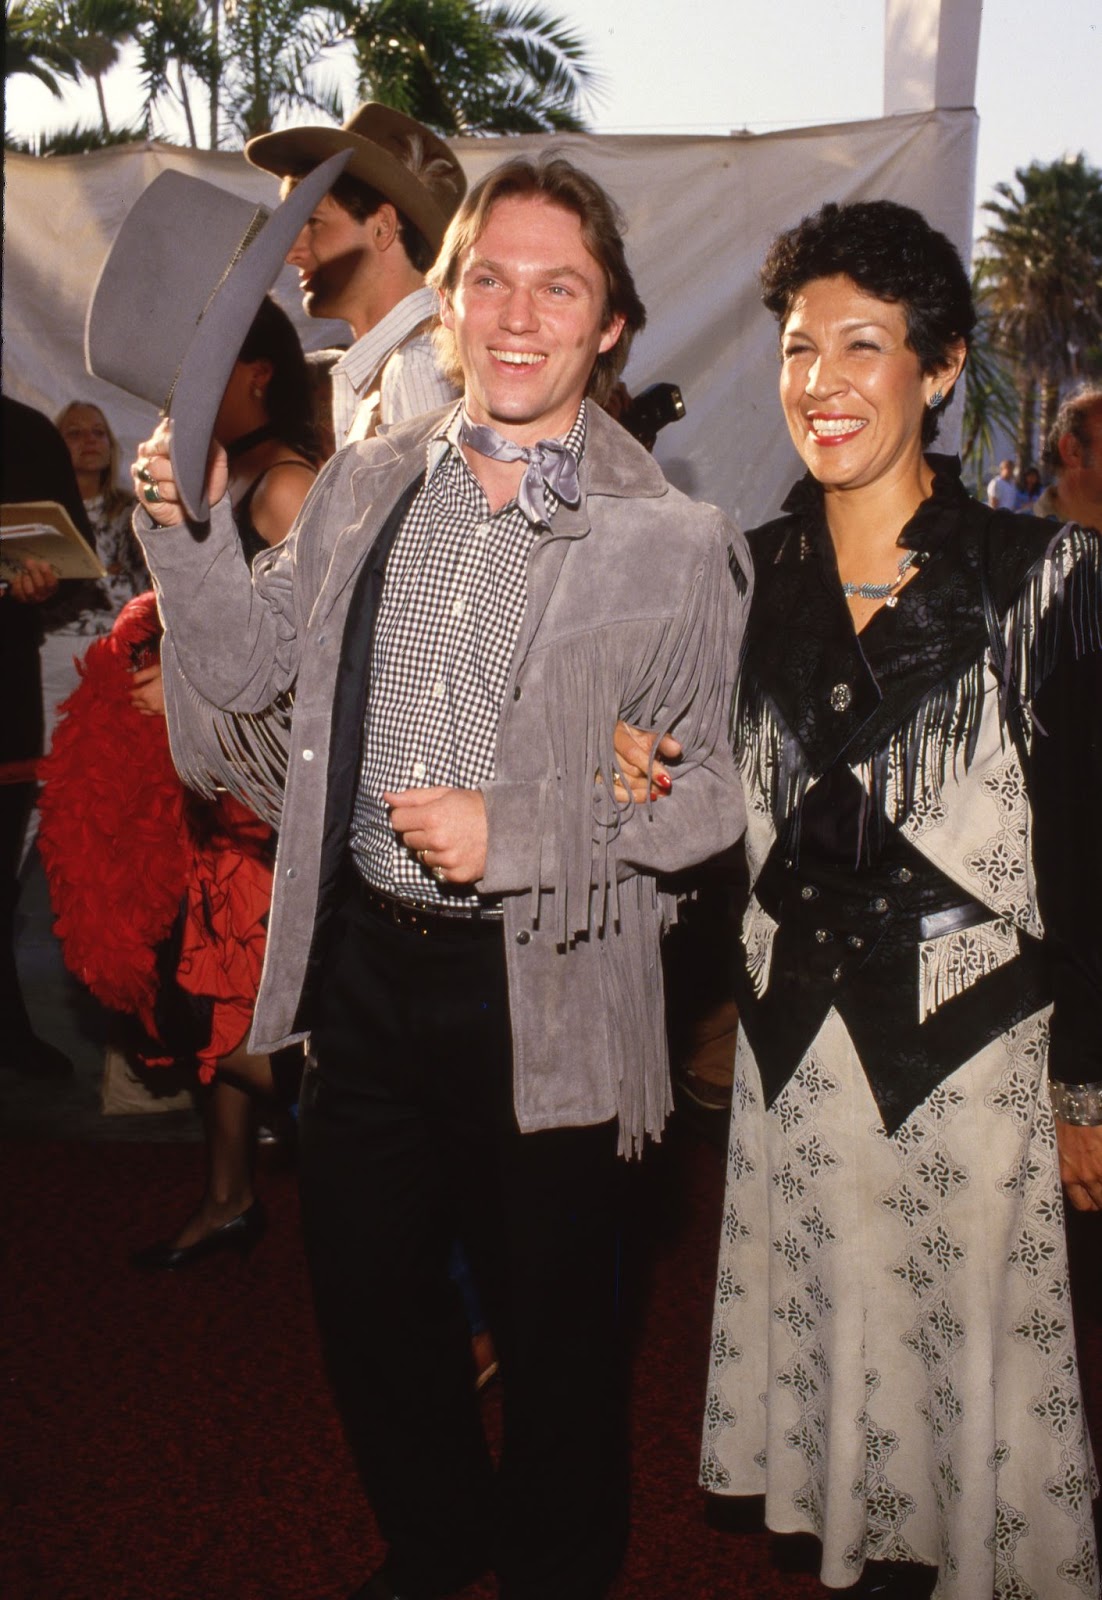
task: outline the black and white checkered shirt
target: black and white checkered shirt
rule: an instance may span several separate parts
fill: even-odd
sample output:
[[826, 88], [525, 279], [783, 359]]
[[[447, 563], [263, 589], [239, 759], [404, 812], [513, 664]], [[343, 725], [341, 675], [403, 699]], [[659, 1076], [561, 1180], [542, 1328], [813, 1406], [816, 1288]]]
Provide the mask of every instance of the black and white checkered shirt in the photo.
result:
[[[528, 556], [544, 528], [530, 522], [515, 500], [495, 513], [457, 445], [462, 408], [429, 443], [426, 479], [407, 512], [389, 555], [373, 639], [370, 690], [359, 784], [353, 812], [350, 847], [359, 873], [375, 889], [419, 904], [481, 905], [476, 891], [438, 882], [395, 838], [381, 794], [434, 785], [472, 789], [492, 779], [494, 749], [505, 686], [526, 603]], [[585, 445], [585, 402], [564, 443], [579, 462]], [[553, 515], [559, 501], [547, 490], [548, 511]]]

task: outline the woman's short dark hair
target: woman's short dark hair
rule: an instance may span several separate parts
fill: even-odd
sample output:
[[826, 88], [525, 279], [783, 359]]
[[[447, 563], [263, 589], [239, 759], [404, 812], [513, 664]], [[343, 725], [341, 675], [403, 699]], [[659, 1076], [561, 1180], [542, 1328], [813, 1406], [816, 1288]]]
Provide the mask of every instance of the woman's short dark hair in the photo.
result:
[[[484, 231], [494, 205], [507, 198], [539, 198], [578, 216], [586, 248], [603, 270], [607, 284], [604, 327], [616, 316], [624, 317], [623, 329], [613, 348], [598, 355], [587, 391], [600, 405], [607, 400], [622, 372], [635, 334], [645, 326], [646, 314], [626, 260], [623, 238], [625, 223], [619, 209], [597, 181], [562, 156], [550, 154], [535, 160], [518, 156], [496, 167], [466, 195], [447, 230], [437, 261], [427, 281], [449, 299], [457, 286], [462, 260]], [[461, 387], [464, 380], [452, 334], [441, 325], [434, 335], [446, 374]]]
[[281, 440], [313, 460], [319, 459], [312, 411], [310, 383], [298, 334], [288, 316], [270, 297], [264, 297], [237, 357], [238, 362], [265, 360], [272, 364], [272, 376], [265, 392], [265, 403], [270, 422]]
[[[799, 291], [812, 280], [842, 275], [851, 279], [864, 293], [902, 306], [906, 317], [908, 346], [917, 354], [923, 374], [934, 374], [943, 368], [957, 343], [969, 344], [977, 320], [969, 279], [957, 249], [946, 235], [933, 228], [918, 211], [889, 200], [843, 204], [829, 203], [774, 240], [761, 270], [762, 300], [783, 328]], [[923, 424], [923, 444], [931, 442], [937, 433], [940, 410], [927, 410]]]

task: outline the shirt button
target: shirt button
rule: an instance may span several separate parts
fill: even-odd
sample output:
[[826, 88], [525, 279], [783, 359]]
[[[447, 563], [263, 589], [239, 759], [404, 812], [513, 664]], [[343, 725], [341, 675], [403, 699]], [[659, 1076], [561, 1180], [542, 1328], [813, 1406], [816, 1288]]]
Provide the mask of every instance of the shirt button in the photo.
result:
[[287, 868], [286, 873], [286, 878], [293, 881], [298, 875], [296, 867], [292, 866]]
[[520, 945], [527, 945], [530, 941], [531, 936], [528, 930], [521, 930], [516, 937], [516, 942]]
[[302, 759], [306, 762], [311, 762], [314, 758], [314, 753], [312, 749], [304, 749], [302, 752]]
[[451, 611], [453, 616], [458, 619], [464, 615], [465, 603], [462, 597], [457, 597], [452, 603]]
[[810, 901], [817, 898], [819, 892], [814, 886], [806, 885], [801, 888], [801, 898], [805, 901]]
[[433, 699], [438, 700], [442, 699], [444, 695], [444, 683], [442, 679], [438, 679], [433, 685], [431, 693]]
[[887, 899], [883, 897], [877, 897], [871, 903], [871, 908], [874, 912], [883, 913], [889, 911], [889, 903]]
[[518, 702], [521, 697], [521, 688], [519, 684], [514, 687], [513, 694], [513, 700]]
[[422, 760], [418, 760], [413, 763], [412, 770], [412, 776], [416, 779], [420, 780], [426, 775], [426, 763]]
[[480, 522], [476, 527], [475, 531], [478, 536], [485, 539], [489, 534], [490, 530], [490, 525], [485, 522]]
[[830, 690], [830, 704], [836, 712], [841, 713], [847, 710], [852, 702], [853, 694], [851, 686], [844, 682], [839, 682]]

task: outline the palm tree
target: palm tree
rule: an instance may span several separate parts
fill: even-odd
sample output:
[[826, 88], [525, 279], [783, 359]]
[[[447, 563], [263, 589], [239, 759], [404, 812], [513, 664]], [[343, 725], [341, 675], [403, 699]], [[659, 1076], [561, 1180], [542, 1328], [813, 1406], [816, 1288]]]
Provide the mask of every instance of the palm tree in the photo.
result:
[[310, 0], [238, 0], [226, 8], [221, 56], [223, 68], [219, 87], [226, 119], [233, 133], [243, 140], [270, 131], [281, 112], [306, 108], [337, 122], [341, 118], [339, 92], [325, 84], [317, 71], [325, 51], [334, 40], [331, 18]]
[[133, 39], [142, 13], [141, 0], [61, 0], [50, 7], [52, 25], [58, 38], [72, 55], [80, 76], [91, 79], [95, 85], [104, 140], [109, 140], [111, 129], [103, 83], [104, 76], [118, 62], [121, 46]]
[[1089, 166], [1083, 154], [1046, 164], [1036, 162], [1015, 172], [1016, 188], [1003, 182], [994, 186], [997, 198], [982, 207], [996, 219], [981, 239], [980, 271], [989, 299], [995, 340], [1016, 366], [1020, 398], [1018, 452], [1020, 461], [1033, 460], [1032, 410], [1038, 390], [1041, 398], [1040, 434], [1043, 439], [1058, 404], [1060, 384], [1076, 375], [1077, 354], [1102, 340], [1102, 172]]
[[96, 82], [105, 143], [110, 133], [103, 82], [123, 40], [136, 39], [145, 100], [145, 127], [152, 134], [157, 103], [169, 98], [181, 108], [192, 147], [199, 144], [191, 93], [198, 84], [209, 97], [210, 147], [242, 141], [270, 129], [283, 113], [305, 108], [335, 122], [342, 118], [339, 94], [322, 76], [328, 51], [350, 43], [358, 56], [361, 92], [409, 113], [444, 135], [580, 130], [585, 100], [600, 91], [581, 39], [540, 5], [523, 0], [219, 0], [5, 0], [10, 5], [8, 71], [62, 72], [62, 43], [75, 59], [69, 75], [85, 74]]
[[[212, 0], [209, 11], [194, 0], [142, 0], [143, 18], [137, 31], [140, 71], [143, 84], [146, 124], [152, 133], [155, 108], [165, 98], [176, 103], [183, 114], [191, 147], [198, 148], [198, 136], [191, 96], [192, 80], [210, 87], [217, 84], [220, 73], [220, 60], [210, 30], [217, 23], [219, 0]], [[211, 148], [217, 143], [212, 130]]]
[[581, 38], [537, 4], [503, 4], [485, 0], [338, 0], [332, 9], [344, 22], [343, 35], [355, 45], [360, 69], [360, 92], [405, 111], [446, 137], [468, 134], [578, 130], [583, 127], [581, 113], [586, 98], [600, 93]]
[[[1013, 430], [1017, 420], [1017, 401], [1013, 374], [997, 347], [993, 331], [988, 289], [984, 285], [980, 271], [973, 269], [973, 294], [979, 316], [970, 345], [965, 371], [961, 445], [961, 459], [970, 470], [977, 495], [984, 498], [984, 486], [989, 476], [988, 463], [995, 455], [997, 434]], [[1023, 467], [1029, 463], [1023, 458]]]
[[58, 79], [62, 77], [75, 81], [78, 75], [77, 64], [70, 50], [58, 36], [50, 7], [29, 0], [5, 0], [5, 30], [4, 79], [20, 74], [33, 76], [57, 98], [63, 97], [63, 89]]
[[144, 128], [136, 127], [121, 129], [113, 128], [105, 135], [99, 122], [93, 121], [86, 124], [78, 123], [42, 134], [34, 139], [33, 144], [9, 142], [9, 147], [34, 156], [69, 156], [129, 143], [142, 142], [147, 138]]

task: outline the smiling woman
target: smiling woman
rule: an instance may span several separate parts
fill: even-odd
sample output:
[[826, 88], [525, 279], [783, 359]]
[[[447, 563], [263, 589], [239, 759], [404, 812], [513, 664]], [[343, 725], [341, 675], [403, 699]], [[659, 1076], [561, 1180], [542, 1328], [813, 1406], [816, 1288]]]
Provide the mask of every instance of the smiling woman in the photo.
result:
[[819, 1535], [825, 1584], [854, 1585], [867, 1560], [908, 1564], [912, 1593], [964, 1600], [1031, 1592], [1053, 1600], [1096, 1591], [1090, 1452], [1083, 1425], [1067, 1286], [1057, 1162], [1074, 1205], [1102, 1210], [1102, 951], [1095, 907], [1102, 862], [1097, 823], [1102, 757], [1094, 729], [1102, 686], [1102, 561], [1096, 534], [987, 509], [966, 496], [956, 461], [926, 452], [963, 366], [974, 319], [967, 277], [951, 243], [906, 207], [879, 202], [825, 208], [776, 240], [763, 271], [764, 300], [781, 324], [781, 405], [807, 472], [777, 519], [749, 536], [757, 574], [733, 733], [747, 792], [751, 894], [737, 983], [741, 1025], [702, 1481], [721, 1494], [764, 1494], [769, 1525]]

